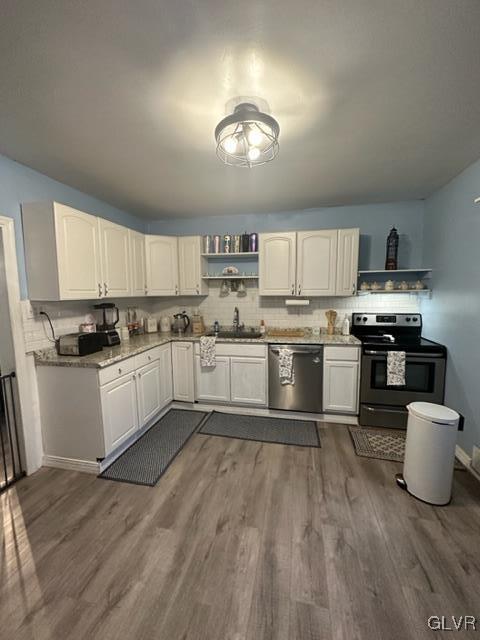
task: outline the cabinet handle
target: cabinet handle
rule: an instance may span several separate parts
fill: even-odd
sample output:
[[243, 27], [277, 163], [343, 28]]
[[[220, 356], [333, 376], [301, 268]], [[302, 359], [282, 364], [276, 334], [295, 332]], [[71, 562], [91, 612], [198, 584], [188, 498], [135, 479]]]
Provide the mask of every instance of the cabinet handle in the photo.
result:
[[301, 284], [299, 284], [298, 287], [298, 295], [301, 295]]
[[200, 288], [198, 284], [196, 286], [196, 292], [198, 296], [199, 293], [199, 288]]
[[[140, 373], [138, 373], [138, 377], [141, 378], [142, 374]], [[134, 376], [135, 378], [135, 373]]]
[[178, 293], [178, 285], [175, 285], [175, 295], [178, 295], [179, 291]]
[[104, 281], [104, 295], [107, 296], [108, 294], [108, 288], [106, 283]]
[[102, 297], [102, 288], [100, 283], [98, 283], [98, 296], [101, 297]]
[[355, 295], [356, 291], [356, 283], [354, 282], [352, 286], [352, 295]]
[[148, 356], [148, 360], [150, 361], [151, 360], [151, 356]]
[[291, 294], [292, 296], [295, 295], [295, 286], [293, 283], [291, 289]]
[[122, 369], [120, 367], [118, 370], [119, 375], [120, 374], [122, 373]]

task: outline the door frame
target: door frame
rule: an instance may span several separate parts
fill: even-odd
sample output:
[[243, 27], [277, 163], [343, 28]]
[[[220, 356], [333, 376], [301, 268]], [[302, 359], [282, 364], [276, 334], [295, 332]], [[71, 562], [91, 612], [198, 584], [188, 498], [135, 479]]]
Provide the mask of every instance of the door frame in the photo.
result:
[[20, 443], [22, 451], [24, 467], [27, 474], [33, 473], [42, 466], [43, 450], [38, 390], [33, 353], [27, 355], [23, 327], [15, 234], [15, 223], [13, 218], [0, 216], [0, 242], [3, 242], [7, 293], [13, 343], [19, 405], [18, 410]]

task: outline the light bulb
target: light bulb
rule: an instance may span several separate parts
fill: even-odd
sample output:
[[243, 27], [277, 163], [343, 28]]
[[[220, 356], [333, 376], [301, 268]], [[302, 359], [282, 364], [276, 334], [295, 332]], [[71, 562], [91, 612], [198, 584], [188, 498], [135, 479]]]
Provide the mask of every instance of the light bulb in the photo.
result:
[[236, 153], [235, 152], [237, 148], [237, 142], [235, 138], [231, 137], [229, 137], [224, 141], [223, 146], [226, 152], [230, 154]]
[[261, 132], [256, 129], [251, 129], [248, 134], [248, 140], [251, 145], [256, 145], [258, 146], [261, 142], [263, 137], [261, 133]]
[[250, 161], [254, 161], [258, 159], [260, 155], [260, 150], [256, 147], [251, 147], [248, 152], [248, 158]]

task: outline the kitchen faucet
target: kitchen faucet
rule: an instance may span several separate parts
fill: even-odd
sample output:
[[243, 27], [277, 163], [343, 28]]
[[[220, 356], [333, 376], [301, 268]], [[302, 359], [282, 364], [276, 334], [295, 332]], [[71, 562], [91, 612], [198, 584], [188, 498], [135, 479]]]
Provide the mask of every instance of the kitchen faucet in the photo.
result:
[[233, 320], [233, 327], [236, 332], [239, 328], [240, 324], [239, 315], [239, 311], [238, 307], [235, 307], [234, 309]]

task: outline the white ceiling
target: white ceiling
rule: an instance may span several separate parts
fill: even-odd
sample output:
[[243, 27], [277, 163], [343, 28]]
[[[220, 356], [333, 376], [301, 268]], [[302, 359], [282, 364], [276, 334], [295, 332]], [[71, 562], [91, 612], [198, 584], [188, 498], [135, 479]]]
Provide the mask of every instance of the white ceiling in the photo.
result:
[[[76, 1], [72, 0], [2, 0], [0, 10], [0, 152], [48, 175], [137, 214], [152, 217], [182, 216], [290, 210], [328, 205], [420, 198], [428, 195], [480, 155], [480, 2], [476, 0], [245, 0], [137, 0]], [[213, 130], [225, 113], [226, 102], [239, 96], [257, 96], [267, 101], [281, 128], [279, 157], [270, 164], [249, 170], [224, 166], [216, 157]]]

